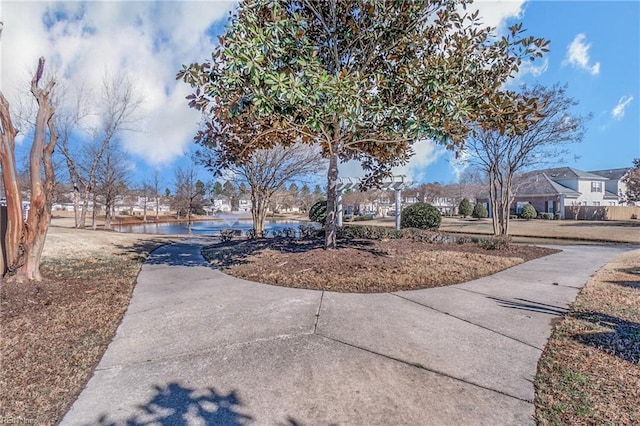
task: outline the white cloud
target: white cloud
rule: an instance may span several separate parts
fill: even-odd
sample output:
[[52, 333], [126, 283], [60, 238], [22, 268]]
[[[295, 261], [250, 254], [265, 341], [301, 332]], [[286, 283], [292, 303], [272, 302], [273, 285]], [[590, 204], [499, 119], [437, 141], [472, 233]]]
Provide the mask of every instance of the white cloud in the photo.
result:
[[464, 150], [459, 152], [458, 156], [453, 158], [450, 162], [455, 178], [456, 182], [460, 182], [462, 175], [469, 165], [470, 156], [468, 152]]
[[188, 87], [184, 83], [175, 81], [175, 75], [181, 65], [209, 58], [215, 42], [206, 31], [216, 23], [223, 25], [225, 17], [234, 4], [215, 1], [192, 1], [132, 2], [128, 1], [56, 2], [25, 2], [12, 1], [1, 3], [0, 20], [4, 22], [0, 55], [0, 82], [4, 94], [14, 106], [19, 104], [18, 99], [25, 90], [38, 57], [46, 56], [48, 70], [58, 70], [58, 77], [71, 92], [82, 84], [97, 88], [106, 72], [127, 74], [135, 81], [143, 98], [141, 131], [124, 133], [120, 138], [125, 149], [141, 158], [150, 165], [166, 164], [184, 153], [191, 142], [200, 119], [199, 113], [189, 108], [184, 98], [188, 93]]
[[515, 18], [521, 18], [524, 12], [524, 7], [527, 0], [475, 0], [472, 4], [467, 6], [467, 10], [472, 13], [479, 9], [479, 16], [484, 24], [492, 27], [503, 28], [508, 19]]
[[586, 43], [586, 35], [583, 33], [579, 33], [569, 45], [567, 48], [567, 55], [564, 61], [575, 67], [585, 70], [593, 75], [598, 75], [600, 71], [600, 62], [596, 62], [595, 64], [590, 64], [591, 58], [590, 60], [589, 51], [591, 44]]
[[625, 110], [633, 100], [633, 96], [622, 96], [619, 101], [617, 105], [612, 109], [611, 114], [613, 118], [617, 120], [621, 120], [624, 116]]
[[[431, 181], [435, 181], [439, 179], [438, 177], [429, 175], [428, 167], [439, 159], [446, 152], [445, 148], [430, 140], [422, 140], [417, 142], [413, 146], [414, 154], [406, 165], [394, 168], [392, 171], [394, 176], [402, 175], [406, 176], [407, 180], [415, 182]], [[350, 161], [339, 165], [340, 177], [347, 177], [358, 178], [363, 176], [364, 172], [357, 161]]]

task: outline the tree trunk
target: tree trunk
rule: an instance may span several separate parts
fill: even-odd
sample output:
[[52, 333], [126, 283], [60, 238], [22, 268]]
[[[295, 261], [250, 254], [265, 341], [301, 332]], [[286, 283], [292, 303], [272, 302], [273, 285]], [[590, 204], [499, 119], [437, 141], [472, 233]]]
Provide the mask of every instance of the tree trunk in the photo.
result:
[[8, 102], [0, 92], [0, 115], [2, 127], [0, 150], [0, 163], [7, 207], [7, 228], [5, 238], [5, 253], [6, 264], [0, 274], [1, 277], [6, 271], [11, 272], [15, 266], [19, 257], [19, 245], [24, 226], [24, 220], [22, 210], [22, 196], [17, 183], [17, 174], [14, 151], [16, 131], [12, 124], [10, 115]]
[[81, 228], [85, 228], [86, 224], [86, 218], [88, 210], [90, 195], [90, 186], [87, 186], [84, 191], [82, 203], [82, 207], [80, 217], [80, 221], [78, 227]]
[[75, 228], [79, 228], [80, 226], [80, 194], [79, 189], [78, 187], [74, 185], [73, 195], [74, 199], [74, 210]]
[[506, 184], [504, 189], [505, 191], [505, 209], [504, 228], [504, 232], [503, 236], [506, 238], [509, 234], [511, 206], [512, 200], [513, 202], [512, 196], [512, 192], [513, 174], [508, 174]]
[[147, 208], [148, 198], [146, 194], [145, 193], [144, 199], [144, 203], [143, 210], [144, 208], [143, 219], [143, 223], [147, 223]]
[[93, 195], [93, 200], [92, 219], [92, 229], [95, 230], [97, 229], [97, 197], [95, 193]]
[[336, 213], [338, 169], [338, 157], [335, 148], [329, 158], [329, 167], [327, 175], [327, 216], [325, 226], [325, 250], [336, 249], [336, 242], [337, 228]]
[[111, 229], [112, 217], [112, 200], [111, 200], [109, 196], [105, 202], [105, 212], [104, 229], [108, 229], [109, 230]]
[[492, 213], [492, 223], [495, 237], [500, 235], [500, 227], [499, 223], [500, 209], [498, 201], [497, 178], [494, 171], [490, 170], [488, 174], [489, 180], [489, 196], [491, 205]]
[[267, 203], [265, 198], [263, 194], [256, 194], [256, 190], [255, 192], [252, 185], [252, 192], [251, 196], [252, 204], [251, 210], [253, 226], [256, 238], [264, 238], [264, 224], [266, 216], [266, 209]]
[[[38, 104], [35, 127], [29, 162], [30, 174], [30, 190], [31, 194], [29, 214], [22, 235], [20, 246], [20, 256], [14, 265], [16, 281], [21, 282], [27, 280], [41, 281], [40, 261], [51, 216], [51, 205], [55, 184], [52, 156], [58, 138], [52, 120], [54, 110], [49, 100], [49, 94], [54, 82], [50, 82], [46, 89], [40, 89], [38, 86], [45, 60], [41, 58], [38, 71], [31, 84], [31, 92], [36, 99]], [[47, 144], [47, 127], [49, 131], [49, 141]]]
[[190, 202], [187, 213], [187, 218], [188, 234], [190, 234], [192, 233], [192, 229], [191, 212], [191, 204]]

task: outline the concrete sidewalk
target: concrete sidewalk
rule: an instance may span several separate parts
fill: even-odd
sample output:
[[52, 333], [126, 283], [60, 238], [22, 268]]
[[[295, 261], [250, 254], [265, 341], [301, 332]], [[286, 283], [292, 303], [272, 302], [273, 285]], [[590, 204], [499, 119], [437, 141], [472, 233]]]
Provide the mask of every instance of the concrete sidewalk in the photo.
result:
[[200, 256], [201, 242], [195, 240], [166, 246], [154, 252], [143, 267], [128, 310], [114, 338], [88, 384], [61, 424], [66, 425], [160, 424], [165, 425], [255, 424], [276, 425], [390, 425], [533, 424], [533, 382], [539, 357], [551, 330], [551, 320], [562, 315], [592, 274], [618, 254], [635, 247], [627, 246], [561, 246], [561, 253], [536, 260], [472, 282], [440, 288], [386, 294], [347, 294], [275, 287], [232, 278], [208, 266]]

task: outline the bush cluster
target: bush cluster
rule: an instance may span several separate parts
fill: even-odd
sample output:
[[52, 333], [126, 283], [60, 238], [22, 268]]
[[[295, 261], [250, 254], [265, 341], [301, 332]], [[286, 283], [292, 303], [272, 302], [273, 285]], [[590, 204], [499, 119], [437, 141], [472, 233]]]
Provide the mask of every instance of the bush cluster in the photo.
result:
[[401, 228], [435, 229], [439, 228], [441, 221], [441, 215], [437, 208], [427, 203], [416, 203], [409, 206], [402, 210], [401, 219]]
[[529, 220], [529, 219], [533, 219], [537, 217], [537, 212], [533, 206], [529, 203], [528, 203], [523, 206], [523, 207], [522, 211], [520, 215], [521, 218]]
[[467, 198], [463, 198], [458, 207], [458, 210], [459, 214], [466, 218], [466, 217], [471, 215], [473, 212], [473, 207], [471, 203]]
[[327, 200], [320, 200], [311, 206], [309, 210], [309, 218], [311, 221], [319, 223], [324, 226], [326, 222], [327, 214]]
[[484, 204], [478, 203], [473, 207], [472, 217], [478, 219], [487, 218], [488, 216], [488, 211]]
[[500, 237], [492, 237], [490, 238], [482, 238], [477, 241], [478, 245], [486, 250], [498, 250], [505, 249], [509, 247], [511, 242], [510, 238]]
[[373, 216], [371, 215], [362, 215], [360, 216], [356, 216], [353, 220], [357, 222], [360, 221], [368, 221], [373, 220]]

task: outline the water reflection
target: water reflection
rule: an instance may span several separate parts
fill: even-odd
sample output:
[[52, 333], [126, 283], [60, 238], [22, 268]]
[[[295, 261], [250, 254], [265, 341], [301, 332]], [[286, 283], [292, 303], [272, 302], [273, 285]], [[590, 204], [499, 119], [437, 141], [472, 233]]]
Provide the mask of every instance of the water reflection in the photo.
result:
[[[250, 219], [220, 218], [220, 220], [210, 221], [203, 221], [193, 222], [191, 226], [192, 234], [203, 235], [218, 235], [222, 229], [229, 229], [240, 230], [244, 233], [252, 229], [253, 225]], [[114, 226], [115, 231], [126, 233], [159, 234], [165, 235], [188, 234], [188, 227], [186, 222], [173, 222], [171, 223], [151, 223], [131, 225], [120, 225]], [[265, 231], [281, 230], [285, 228], [292, 228], [297, 231], [299, 225], [306, 222], [290, 220], [281, 220], [277, 221], [265, 221]]]

